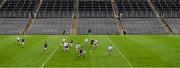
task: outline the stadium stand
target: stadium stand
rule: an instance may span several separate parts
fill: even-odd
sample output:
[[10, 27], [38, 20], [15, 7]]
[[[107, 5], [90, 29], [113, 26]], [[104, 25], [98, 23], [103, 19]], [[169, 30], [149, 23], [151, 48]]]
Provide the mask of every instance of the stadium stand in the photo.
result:
[[88, 30], [90, 29], [92, 32], [92, 34], [119, 34], [118, 27], [116, 23], [115, 22], [114, 16], [113, 15], [113, 11], [112, 7], [111, 0], [97, 0], [99, 1], [95, 0], [80, 0], [79, 9], [79, 17], [78, 21], [77, 34], [87, 34]]
[[180, 17], [180, 1], [178, 0], [155, 0], [154, 3], [156, 7], [156, 8], [159, 12], [161, 16], [168, 17]]
[[0, 17], [29, 17], [29, 13], [34, 11], [34, 10], [36, 6], [36, 0], [7, 0], [4, 4], [0, 10]]
[[118, 10], [119, 8], [119, 13], [123, 14], [122, 15], [121, 17], [156, 17], [156, 16], [148, 3], [147, 0], [117, 0]]
[[[3, 25], [0, 25], [1, 30], [0, 34], [17, 34], [18, 30], [21, 29], [25, 29], [23, 28], [28, 26], [23, 24], [27, 24], [28, 20], [33, 19], [32, 23], [31, 28], [28, 28], [29, 34], [59, 34], [63, 32], [65, 30], [69, 32], [73, 31], [74, 35], [77, 31], [77, 34], [84, 34], [90, 29], [92, 30], [93, 34], [120, 34], [121, 30], [119, 25], [118, 24], [119, 22], [123, 24], [124, 28], [123, 28], [127, 33], [128, 34], [167, 34], [167, 30], [163, 25], [161, 19], [165, 24], [167, 23], [166, 27], [169, 25], [173, 30], [176, 34], [179, 34], [179, 26], [178, 28], [180, 13], [180, 1], [178, 0], [154, 0], [153, 3], [155, 8], [162, 18], [158, 17], [156, 12], [152, 9], [152, 5], [149, 5], [148, 1], [146, 0], [114, 0], [117, 2], [112, 4], [111, 0], [81, 0], [77, 1], [71, 0], [43, 0], [39, 4], [38, 0], [0, 0], [1, 2], [4, 1], [3, 5], [1, 5], [0, 12], [0, 23]], [[33, 13], [37, 13], [37, 17], [30, 17]], [[16, 25], [21, 25], [22, 22], [23, 27], [16, 27]], [[11, 24], [15, 27], [14, 29], [10, 28], [9, 28]], [[78, 9], [80, 10], [74, 10], [74, 8]], [[76, 25], [74, 24], [78, 25], [72, 27], [72, 25]], [[14, 22], [16, 23], [12, 23], [12, 19]], [[5, 24], [6, 21], [9, 24]], [[4, 32], [3, 29], [7, 29]], [[78, 5], [74, 6], [76, 5], [73, 4], [80, 4]], [[75, 3], [75, 2], [79, 2], [80, 3]], [[115, 7], [115, 11], [114, 9], [113, 7]], [[71, 23], [76, 22], [73, 24]], [[8, 26], [3, 26], [6, 25]]]
[[79, 24], [77, 29], [77, 33], [80, 34], [87, 34], [88, 30], [90, 29], [92, 32], [92, 34], [119, 34], [119, 32], [116, 24], [114, 18], [79, 18]]
[[18, 34], [20, 30], [23, 30], [24, 29], [26, 24], [27, 24], [28, 20], [28, 18], [0, 18], [0, 34]]
[[124, 26], [126, 30], [127, 34], [167, 34], [167, 33], [162, 26], [160, 22], [159, 24], [159, 21], [155, 18], [123, 18], [122, 21], [124, 22]]
[[180, 19], [178, 18], [167, 18], [165, 19], [169, 25], [172, 29], [175, 34], [180, 34]]
[[69, 32], [71, 24], [71, 18], [38, 18], [37, 20], [36, 18], [32, 25], [31, 30], [30, 28], [29, 34], [62, 34], [62, 33], [64, 30]]
[[71, 17], [72, 16], [73, 6], [74, 0], [43, 0], [43, 1], [40, 8], [39, 7], [39, 11], [37, 17]]
[[113, 17], [113, 11], [111, 3], [111, 0], [80, 0], [79, 7], [79, 17], [94, 17], [92, 18], [97, 17]]
[[124, 28], [127, 34], [167, 34], [167, 33], [160, 22], [156, 16], [156, 15], [153, 11], [153, 10], [150, 6], [147, 0], [117, 0], [117, 4], [119, 11], [121, 14], [121, 19], [124, 25]]

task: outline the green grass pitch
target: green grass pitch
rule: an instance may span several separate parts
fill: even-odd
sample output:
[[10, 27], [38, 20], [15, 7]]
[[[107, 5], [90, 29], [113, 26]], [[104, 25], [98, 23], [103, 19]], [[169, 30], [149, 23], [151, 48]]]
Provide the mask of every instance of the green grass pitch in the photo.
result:
[[[91, 53], [90, 51], [90, 44], [85, 47], [86, 52], [85, 55], [85, 59], [81, 58], [79, 60], [75, 52], [75, 45], [69, 49], [68, 53], [64, 53], [63, 48], [59, 48], [58, 46], [64, 36], [60, 35], [26, 35], [25, 38], [25, 47], [23, 48], [19, 47], [16, 43], [16, 35], [0, 35], [0, 67], [132, 67], [180, 67], [180, 36], [166, 35], [88, 35], [76, 35], [68, 36], [67, 39], [68, 41], [72, 39], [73, 39], [75, 43], [74, 44], [78, 42], [82, 47], [85, 38], [94, 39], [95, 39], [99, 40], [99, 44], [97, 48], [98, 49], [93, 49]], [[113, 44], [113, 51], [111, 56], [108, 56], [107, 47], [108, 44]], [[47, 41], [46, 40], [48, 41], [48, 49], [47, 53], [44, 53], [43, 48], [43, 41]]]

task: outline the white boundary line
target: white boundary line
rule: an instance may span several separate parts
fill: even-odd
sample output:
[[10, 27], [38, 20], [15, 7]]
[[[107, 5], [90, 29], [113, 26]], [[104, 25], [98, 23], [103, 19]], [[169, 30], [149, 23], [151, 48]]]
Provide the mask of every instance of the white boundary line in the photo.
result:
[[[41, 66], [40, 68], [43, 68], [44, 66], [55, 53], [58, 49], [59, 47], [58, 45], [55, 50], [53, 52], [46, 60]], [[66, 38], [67, 39], [68, 35], [67, 36], [67, 37], [65, 36], [67, 35], [64, 35]]]
[[133, 68], [133, 66], [130, 62], [126, 57], [117, 47], [107, 35], [106, 34], [106, 38], [109, 40], [112, 45], [114, 45], [114, 46], [118, 51], [118, 52], [126, 61], [131, 67], [132, 68]]
[[45, 67], [44, 66], [55, 53], [58, 49], [58, 47], [56, 47], [56, 48], [53, 52], [46, 60], [41, 66], [41, 68]]

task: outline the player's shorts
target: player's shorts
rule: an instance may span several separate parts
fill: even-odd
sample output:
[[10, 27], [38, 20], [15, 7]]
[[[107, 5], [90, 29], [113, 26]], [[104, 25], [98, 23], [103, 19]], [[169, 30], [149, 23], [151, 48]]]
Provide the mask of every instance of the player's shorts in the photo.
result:
[[97, 45], [95, 43], [94, 48], [97, 48]]
[[20, 44], [20, 40], [17, 40], [17, 43]]
[[63, 47], [67, 49], [69, 47], [67, 46]]
[[112, 52], [112, 50], [107, 50], [110, 52]]
[[85, 54], [83, 53], [78, 54], [81, 56], [82, 56]]
[[24, 42], [22, 42], [22, 45], [24, 45]]
[[46, 50], [47, 50], [47, 47], [43, 48]]

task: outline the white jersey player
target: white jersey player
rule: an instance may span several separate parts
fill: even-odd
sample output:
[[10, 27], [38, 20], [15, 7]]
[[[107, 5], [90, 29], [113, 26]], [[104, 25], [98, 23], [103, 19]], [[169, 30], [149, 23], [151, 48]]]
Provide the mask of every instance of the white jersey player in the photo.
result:
[[97, 48], [98, 42], [98, 40], [95, 40], [94, 44], [94, 48]]
[[64, 42], [64, 50], [65, 52], [68, 51], [69, 47], [68, 43], [66, 42]]
[[20, 37], [18, 35], [17, 39], [17, 43], [20, 47]]
[[84, 41], [85, 45], [88, 44], [88, 40], [87, 37]]
[[78, 52], [80, 48], [80, 47], [79, 43], [77, 43], [75, 48], [76, 48], [77, 53]]
[[61, 43], [59, 47], [62, 45], [64, 45], [66, 39], [64, 38], [63, 38]]
[[108, 48], [109, 55], [111, 55], [113, 47], [112, 45], [109, 45]]

